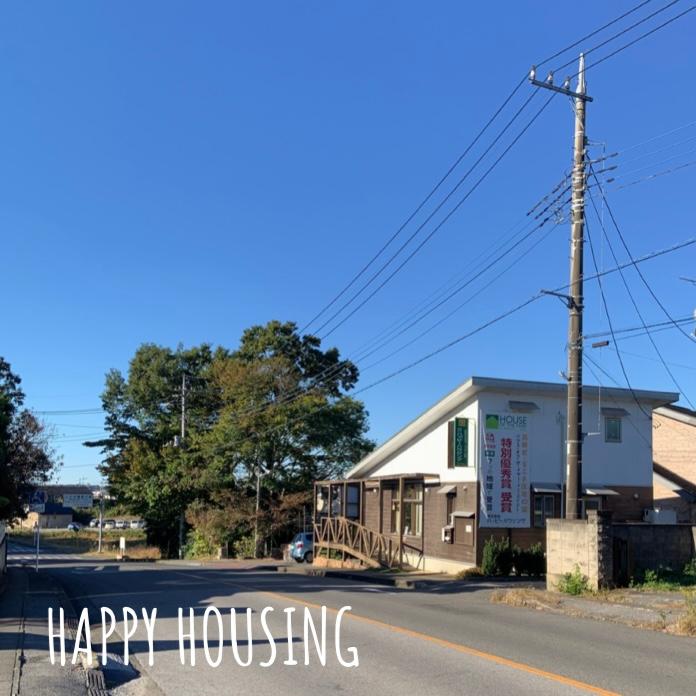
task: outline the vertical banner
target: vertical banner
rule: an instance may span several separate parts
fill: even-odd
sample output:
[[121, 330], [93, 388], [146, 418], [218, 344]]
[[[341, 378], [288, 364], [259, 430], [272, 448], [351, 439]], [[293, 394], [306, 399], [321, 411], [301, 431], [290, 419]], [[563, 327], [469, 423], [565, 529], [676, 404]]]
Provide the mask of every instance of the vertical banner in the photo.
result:
[[530, 527], [529, 446], [529, 416], [525, 414], [505, 413], [486, 413], [482, 430], [483, 444], [481, 460], [480, 527], [505, 528]]

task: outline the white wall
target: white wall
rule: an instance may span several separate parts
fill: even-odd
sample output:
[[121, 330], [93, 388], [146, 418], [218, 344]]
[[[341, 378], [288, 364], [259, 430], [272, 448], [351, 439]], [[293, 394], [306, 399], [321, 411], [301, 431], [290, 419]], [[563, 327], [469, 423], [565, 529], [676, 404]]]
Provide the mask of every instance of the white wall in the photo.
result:
[[[652, 421], [644, 415], [633, 401], [602, 399], [601, 406], [597, 399], [585, 398], [583, 403], [583, 431], [587, 433], [583, 445], [583, 484], [593, 484], [639, 486], [652, 486]], [[509, 411], [508, 402], [514, 400], [534, 402], [540, 409], [529, 414], [529, 445], [530, 483], [560, 483], [564, 480], [566, 424], [566, 398], [516, 392], [505, 393], [483, 392], [478, 397], [483, 418], [487, 412]], [[606, 443], [604, 439], [604, 418], [597, 419], [601, 407], [623, 408], [630, 414], [622, 418], [622, 443]], [[646, 405], [645, 410], [650, 413], [650, 407]]]
[[[381, 476], [405, 473], [424, 473], [440, 475], [441, 481], [476, 481], [476, 463], [478, 459], [476, 430], [478, 414], [477, 403], [473, 401], [435, 426], [395, 454], [384, 463], [369, 472], [369, 476]], [[469, 461], [472, 466], [448, 469], [448, 421], [455, 417], [469, 418]]]
[[[475, 481], [477, 477], [476, 466], [447, 469], [448, 449], [447, 422], [456, 416], [469, 419], [469, 461], [478, 463], [480, 455], [480, 420], [488, 412], [507, 412], [509, 400], [534, 402], [540, 409], [529, 414], [529, 455], [531, 483], [563, 483], [565, 462], [565, 396], [511, 391], [506, 393], [483, 391], [476, 398], [417, 438], [370, 472], [369, 476], [381, 476], [405, 473], [423, 473], [439, 475], [442, 482]], [[583, 429], [586, 433], [583, 450], [583, 484], [627, 486], [652, 486], [652, 424], [632, 400], [602, 400], [600, 405], [597, 400], [586, 398], [583, 405]], [[600, 419], [598, 428], [599, 407], [623, 408], [630, 413], [622, 419], [622, 443], [608, 443], [604, 442], [604, 418]], [[645, 410], [650, 414], [650, 406], [644, 405]]]

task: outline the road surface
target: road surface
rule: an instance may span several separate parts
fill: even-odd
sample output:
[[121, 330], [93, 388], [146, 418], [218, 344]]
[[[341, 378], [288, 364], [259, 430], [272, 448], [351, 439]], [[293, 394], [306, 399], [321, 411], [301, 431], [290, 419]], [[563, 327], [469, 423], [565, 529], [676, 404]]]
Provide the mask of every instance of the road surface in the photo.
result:
[[[619, 625], [491, 604], [486, 586], [469, 583], [442, 584], [426, 591], [398, 590], [384, 586], [255, 569], [228, 569], [183, 563], [102, 563], [52, 553], [41, 569], [57, 578], [78, 607], [88, 606], [94, 619], [102, 606], [111, 608], [120, 622], [125, 606], [137, 611], [157, 609], [152, 666], [148, 665], [148, 640], [142, 619], [128, 646], [142, 675], [116, 688], [114, 694], [264, 694], [280, 692], [290, 694], [399, 694], [560, 694], [615, 693], [645, 695], [696, 693], [696, 640]], [[208, 666], [203, 648], [202, 617], [207, 606], [214, 606], [222, 613], [224, 641], [219, 667]], [[321, 606], [327, 606], [327, 665], [321, 666], [311, 632], [307, 643], [310, 665], [304, 665], [303, 611], [308, 607], [316, 625], [320, 626]], [[186, 665], [180, 664], [178, 610], [182, 607], [188, 628], [188, 607], [195, 608], [196, 665], [190, 666], [190, 652], [185, 653]], [[231, 647], [230, 607], [236, 610], [240, 660], [247, 659], [245, 609], [252, 609], [252, 661], [249, 667], [238, 666]], [[359, 667], [342, 667], [336, 656], [334, 634], [337, 609], [351, 607], [341, 624], [340, 645], [343, 660], [350, 661], [349, 646], [357, 648]], [[288, 656], [286, 609], [294, 606], [292, 651], [298, 665], [283, 665]], [[270, 668], [258, 664], [271, 658], [271, 644], [260, 620], [265, 607], [274, 608], [264, 614], [278, 653]], [[213, 614], [209, 624], [210, 658], [217, 659], [217, 623]], [[107, 648], [112, 656], [123, 654], [123, 626]], [[99, 650], [101, 633], [92, 626], [95, 649]]]

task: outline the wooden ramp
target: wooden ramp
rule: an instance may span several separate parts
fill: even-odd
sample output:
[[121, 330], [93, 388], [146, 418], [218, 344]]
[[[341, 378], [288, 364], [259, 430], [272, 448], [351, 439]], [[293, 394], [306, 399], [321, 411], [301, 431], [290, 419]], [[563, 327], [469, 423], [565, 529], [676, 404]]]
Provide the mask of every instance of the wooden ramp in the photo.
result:
[[323, 550], [332, 550], [341, 553], [343, 560], [347, 556], [358, 560], [372, 568], [401, 568], [403, 564], [403, 546], [397, 539], [370, 529], [355, 521], [341, 516], [325, 518], [314, 524], [314, 546], [315, 556], [319, 556]]

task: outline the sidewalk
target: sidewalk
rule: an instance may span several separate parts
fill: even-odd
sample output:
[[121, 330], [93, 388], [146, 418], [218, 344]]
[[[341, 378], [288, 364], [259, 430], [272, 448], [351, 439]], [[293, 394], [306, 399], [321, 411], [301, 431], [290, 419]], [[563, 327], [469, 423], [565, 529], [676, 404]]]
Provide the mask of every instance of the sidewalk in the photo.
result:
[[[81, 664], [71, 665], [74, 631], [76, 620], [69, 601], [55, 581], [45, 572], [36, 573], [26, 568], [11, 567], [8, 573], [8, 585], [0, 600], [0, 696], [12, 696], [28, 694], [32, 696], [75, 696], [89, 693], [86, 673]], [[48, 608], [52, 607], [56, 618], [62, 605], [70, 629], [66, 631], [66, 665], [62, 668], [59, 663], [59, 650], [55, 665], [50, 664], [47, 620]]]

